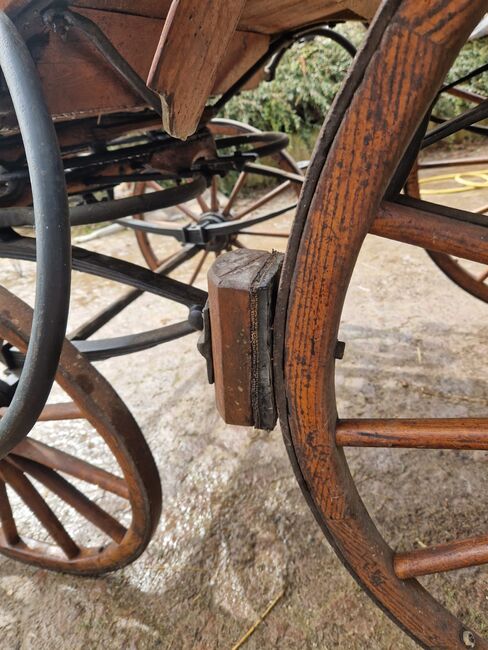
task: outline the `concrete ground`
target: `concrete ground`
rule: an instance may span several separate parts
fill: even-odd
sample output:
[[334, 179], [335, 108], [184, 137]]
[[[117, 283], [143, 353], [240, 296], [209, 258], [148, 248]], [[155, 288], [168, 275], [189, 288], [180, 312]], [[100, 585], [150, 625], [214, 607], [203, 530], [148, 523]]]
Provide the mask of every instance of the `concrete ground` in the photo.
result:
[[[196, 334], [149, 352], [96, 364], [131, 408], [147, 439], [159, 466], [165, 502], [162, 518], [151, 545], [135, 564], [98, 580], [58, 575], [0, 558], [0, 649], [44, 650], [119, 649], [233, 649], [273, 601], [277, 603], [243, 646], [248, 650], [281, 649], [409, 650], [416, 647], [361, 591], [326, 543], [303, 499], [284, 450], [279, 429], [270, 433], [228, 426], [220, 420], [213, 403], [213, 388], [206, 384], [204, 362], [195, 351]], [[341, 336], [347, 351], [337, 370], [340, 415], [347, 417], [455, 417], [486, 415], [487, 398], [484, 362], [487, 356], [486, 322], [487, 306], [461, 291], [440, 273], [422, 250], [369, 236], [358, 262], [344, 313]], [[355, 450], [348, 453], [356, 483], [382, 533], [393, 547], [404, 549], [488, 531], [486, 468], [488, 459], [486, 452]], [[488, 633], [488, 571], [481, 567], [422, 581], [451, 609], [481, 632]], [[145, 295], [99, 334], [108, 336], [157, 326], [175, 319], [178, 311], [164, 301]], [[71, 326], [94, 313], [122, 290], [111, 283], [75, 274]], [[32, 300], [33, 268], [26, 264], [0, 261], [1, 282], [26, 300]], [[132, 233], [124, 232], [89, 244], [93, 249], [139, 260]], [[437, 198], [473, 208], [488, 202], [486, 190]], [[247, 239], [246, 244], [256, 247], [276, 246], [285, 240]], [[272, 227], [285, 232], [286, 216]], [[175, 277], [187, 279], [189, 269], [181, 269]]]

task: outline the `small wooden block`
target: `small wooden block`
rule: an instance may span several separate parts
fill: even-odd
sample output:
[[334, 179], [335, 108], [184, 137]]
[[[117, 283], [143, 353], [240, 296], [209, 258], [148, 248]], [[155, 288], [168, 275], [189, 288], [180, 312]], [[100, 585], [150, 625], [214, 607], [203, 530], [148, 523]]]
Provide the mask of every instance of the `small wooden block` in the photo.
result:
[[210, 323], [216, 400], [219, 411], [226, 423], [268, 429], [274, 428], [277, 417], [273, 391], [272, 360], [272, 327], [276, 295], [283, 258], [283, 254], [241, 249], [221, 256], [214, 263], [208, 273]]

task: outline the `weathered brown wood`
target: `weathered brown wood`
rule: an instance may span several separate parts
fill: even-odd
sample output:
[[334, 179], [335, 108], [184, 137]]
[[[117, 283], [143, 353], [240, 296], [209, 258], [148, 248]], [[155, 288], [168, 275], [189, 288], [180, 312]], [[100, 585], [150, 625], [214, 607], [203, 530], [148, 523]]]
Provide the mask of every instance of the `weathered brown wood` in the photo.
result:
[[479, 165], [484, 165], [488, 164], [488, 158], [485, 156], [477, 156], [479, 157], [461, 158], [453, 158], [433, 160], [421, 160], [419, 163], [419, 169], [433, 169], [447, 167], [474, 166]]
[[431, 449], [469, 449], [488, 450], [488, 419], [476, 418], [455, 418], [449, 419], [434, 418], [430, 419], [347, 419], [338, 421], [336, 431], [336, 442], [338, 446], [418, 448]]
[[448, 93], [456, 97], [479, 104], [485, 101], [486, 97], [474, 92], [467, 89], [464, 89], [460, 87], [454, 87], [449, 90]]
[[448, 255], [440, 254], [429, 250], [430, 257], [441, 270], [455, 283], [469, 293], [483, 301], [488, 303], [488, 285], [477, 277], [469, 272], [460, 264], [458, 260]]
[[194, 0], [173, 0], [164, 24], [160, 40], [147, 79], [148, 86], [160, 95], [163, 109], [163, 128], [172, 135], [184, 139], [195, 132], [216, 79], [219, 65], [232, 39], [246, 0], [214, 0], [210, 3], [198, 2]]
[[128, 499], [129, 493], [127, 486], [122, 479], [94, 465], [63, 451], [47, 445], [31, 438], [27, 438], [13, 450], [15, 454], [32, 460], [41, 463], [47, 467], [58, 470], [64, 473], [89, 483], [95, 484], [104, 489], [123, 498]]
[[245, 249], [232, 252], [217, 259], [209, 270], [208, 277], [209, 304], [216, 403], [221, 416], [228, 424], [273, 428], [276, 419], [272, 392], [270, 350], [271, 307], [281, 265], [281, 255]]
[[[379, 0], [309, 0], [305, 3], [301, 0], [247, 0], [240, 24], [251, 31], [271, 34], [289, 30], [301, 25], [305, 25], [329, 19], [372, 18], [379, 5]], [[74, 5], [78, 6], [103, 8], [108, 11], [126, 12], [156, 18], [164, 18], [167, 14], [172, 0], [138, 0], [137, 4], [128, 0], [75, 0]], [[21, 3], [27, 0], [2, 0], [7, 4], [14, 2]], [[196, 5], [201, 0], [194, 0]]]
[[253, 425], [251, 392], [250, 391], [252, 370], [251, 361], [251, 326], [249, 284], [262, 264], [263, 252], [251, 251], [245, 260], [229, 255], [219, 257], [209, 270], [208, 277], [208, 286], [216, 405], [221, 416], [226, 423], [248, 426]]
[[6, 461], [0, 461], [0, 475], [3, 481], [9, 484], [15, 491], [50, 535], [63, 551], [69, 560], [79, 555], [80, 549], [65, 529], [60, 521], [29, 480], [16, 468], [10, 463]]
[[[379, 533], [356, 489], [343, 450], [336, 445], [335, 351], [345, 296], [359, 251], [377, 213], [393, 174], [461, 46], [486, 10], [486, 2], [387, 0], [376, 17], [366, 41], [324, 127], [307, 175], [288, 248], [281, 282], [275, 324], [275, 376], [284, 378], [277, 382], [276, 391], [285, 441], [302, 487], [316, 517], [340, 557], [361, 584], [388, 613], [424, 647], [463, 649], [463, 624], [415, 581], [399, 580], [393, 569], [393, 551]], [[473, 632], [475, 647], [486, 649], [488, 644]]]
[[18, 543], [20, 538], [19, 537], [12, 510], [6, 488], [5, 482], [2, 480], [0, 483], [0, 514], [1, 530], [8, 545], [14, 545]]
[[240, 27], [263, 33], [275, 34], [281, 32], [287, 31], [296, 27], [313, 23], [326, 19], [343, 18], [347, 19], [362, 18], [371, 19], [380, 4], [377, 0], [308, 0], [304, 2], [300, 0], [248, 0], [240, 22]]
[[488, 264], [488, 227], [476, 224], [463, 222], [443, 214], [443, 206], [437, 206], [437, 213], [399, 203], [383, 202], [380, 206], [377, 215], [370, 228], [370, 233], [375, 235], [418, 246], [431, 251], [436, 251], [482, 263]]
[[85, 518], [116, 542], [121, 542], [127, 531], [118, 521], [89, 499], [79, 490], [54, 471], [36, 462], [12, 454], [9, 458], [9, 462], [23, 472], [29, 474], [45, 486], [53, 493], [72, 507]]
[[[32, 51], [38, 67], [49, 109], [57, 121], [117, 111], [131, 111], [143, 108], [144, 103], [110, 66], [102, 56], [79, 30], [71, 28], [65, 38], [61, 39], [59, 35], [48, 30], [46, 35]], [[94, 21], [120, 53], [143, 79], [147, 78], [161, 33], [162, 23], [160, 19], [96, 9], [80, 9], [79, 13]], [[218, 94], [224, 91], [246, 71], [268, 49], [269, 36], [242, 31], [234, 32], [216, 64], [215, 73], [209, 86], [205, 102], [211, 94]], [[184, 78], [183, 69], [178, 76], [178, 61], [174, 60], [170, 67], [175, 75], [175, 82]], [[193, 91], [191, 78], [187, 76], [186, 81], [189, 97], [189, 105], [193, 105]], [[137, 46], [139, 34], [144, 34], [144, 47]], [[185, 41], [182, 52], [188, 52], [188, 47]], [[168, 92], [173, 92], [170, 86]]]
[[[72, 402], [67, 403], [51, 404], [46, 406], [41, 413], [38, 421], [51, 421], [60, 420], [81, 419], [84, 417], [76, 404]], [[5, 406], [0, 409], [0, 418], [6, 413], [7, 409]]]
[[[95, 575], [119, 568], [135, 559], [146, 547], [156, 527], [161, 507], [161, 492], [158, 473], [149, 449], [136, 423], [114, 390], [70, 342], [65, 341], [56, 376], [57, 384], [78, 407], [91, 427], [87, 427], [86, 438], [95, 437], [97, 453], [96, 464], [102, 464], [107, 460], [118, 467], [122, 478], [55, 448], [27, 438], [15, 448], [13, 455], [0, 463], [0, 478], [9, 483], [55, 539], [60, 548], [44, 542], [45, 535], [36, 533], [35, 525], [27, 538], [19, 529], [20, 541], [16, 545], [9, 544], [5, 535], [0, 535], [0, 552], [12, 558], [45, 568], [79, 574]], [[81, 517], [91, 520], [112, 539], [101, 545], [99, 537], [94, 545], [69, 538], [63, 531], [63, 525], [52, 512], [26, 476], [26, 471], [76, 509]], [[31, 331], [32, 309], [0, 286], [0, 338], [25, 353]], [[53, 469], [80, 479], [100, 488], [117, 495], [123, 499], [114, 501], [127, 518], [127, 532], [123, 531], [119, 524], [80, 494], [83, 486], [72, 487], [65, 478], [58, 475]], [[81, 435], [76, 448], [86, 439]], [[90, 494], [94, 494], [94, 488], [90, 487]], [[113, 496], [107, 503], [114, 503]]]
[[394, 569], [397, 576], [401, 579], [405, 579], [482, 565], [488, 563], [488, 535], [484, 535], [467, 539], [454, 541], [449, 543], [437, 545], [429, 548], [424, 548], [408, 552], [395, 553], [394, 561]]

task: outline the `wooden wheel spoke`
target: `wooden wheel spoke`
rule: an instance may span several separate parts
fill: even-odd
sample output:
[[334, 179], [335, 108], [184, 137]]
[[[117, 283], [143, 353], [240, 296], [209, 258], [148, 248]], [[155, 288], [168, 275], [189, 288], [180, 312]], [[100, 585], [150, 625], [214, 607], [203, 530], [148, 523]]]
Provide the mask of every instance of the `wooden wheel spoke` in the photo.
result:
[[288, 238], [290, 233], [277, 233], [260, 231], [242, 230], [238, 233], [241, 235], [252, 236], [271, 237], [282, 238]]
[[29, 480], [13, 465], [9, 462], [5, 461], [0, 461], [0, 476], [2, 480], [9, 484], [35, 516], [41, 524], [69, 559], [75, 558], [80, 553], [80, 549], [67, 532], [60, 521], [49, 506]]
[[218, 188], [219, 186], [218, 181], [218, 177], [215, 175], [212, 176], [210, 191], [211, 195], [211, 210], [215, 212], [219, 210]]
[[468, 212], [436, 205], [410, 198], [391, 202], [383, 201], [370, 229], [370, 233], [387, 238], [422, 247], [427, 250], [448, 254], [453, 256], [478, 262], [488, 264], [488, 231], [486, 221], [483, 216]]
[[235, 215], [234, 215], [233, 219], [236, 220], [240, 219], [256, 210], [275, 198], [288, 189], [291, 185], [291, 181], [286, 181], [272, 190], [268, 192], [256, 201], [250, 206], [244, 209]]
[[33, 461], [19, 456], [11, 455], [8, 460], [22, 472], [29, 474], [41, 483], [78, 512], [82, 516], [89, 521], [119, 544], [127, 531], [117, 520], [101, 508], [65, 479], [53, 470]]
[[197, 265], [192, 274], [191, 278], [189, 282], [189, 285], [193, 285], [197, 278], [199, 274], [208, 255], [208, 251], [205, 250], [202, 255], [200, 260], [198, 261]]
[[110, 473], [70, 454], [30, 438], [27, 438], [12, 451], [17, 455], [38, 462], [45, 466], [59, 471], [89, 483], [94, 484], [107, 491], [117, 495], [125, 499], [129, 499], [129, 493], [127, 485], [123, 479]]
[[[73, 402], [68, 402], [66, 403], [62, 403], [46, 405], [40, 415], [37, 421], [53, 421], [62, 420], [83, 419], [84, 417], [77, 405]], [[8, 408], [3, 406], [0, 410], [0, 418], [4, 416]]]
[[203, 197], [203, 195], [199, 195], [196, 199], [203, 213], [204, 212], [208, 212], [211, 210]]
[[466, 88], [458, 87], [453, 87], [446, 91], [451, 95], [474, 103], [479, 104], [486, 100], [486, 97], [485, 97]]
[[239, 175], [225, 206], [222, 213], [225, 217], [229, 215], [237, 197], [240, 191], [245, 183], [247, 179], [248, 173], [244, 171], [239, 174]]
[[7, 543], [12, 546], [18, 543], [20, 540], [14, 518], [7, 492], [5, 483], [2, 479], [0, 482], [0, 520], [3, 534]]
[[468, 158], [463, 157], [463, 158], [436, 159], [430, 160], [422, 160], [419, 164], [419, 169], [433, 169], [450, 167], [469, 166], [483, 165], [488, 164], [488, 159], [486, 156], [480, 157], [475, 157], [473, 156]]
[[477, 566], [488, 563], [488, 535], [453, 541], [449, 543], [437, 545], [429, 548], [423, 548], [408, 552], [397, 553], [394, 558], [394, 568], [396, 575], [400, 578], [405, 579]]
[[483, 273], [479, 275], [478, 280], [478, 282], [485, 282], [488, 278], [488, 267]]
[[433, 449], [455, 449], [488, 450], [488, 419], [461, 419], [457, 418], [447, 419], [348, 419], [339, 421], [336, 430], [336, 442], [338, 446], [369, 447], [387, 447]]
[[184, 204], [177, 204], [175, 207], [186, 216], [191, 220], [196, 223], [198, 223], [199, 219], [197, 215], [189, 208]]

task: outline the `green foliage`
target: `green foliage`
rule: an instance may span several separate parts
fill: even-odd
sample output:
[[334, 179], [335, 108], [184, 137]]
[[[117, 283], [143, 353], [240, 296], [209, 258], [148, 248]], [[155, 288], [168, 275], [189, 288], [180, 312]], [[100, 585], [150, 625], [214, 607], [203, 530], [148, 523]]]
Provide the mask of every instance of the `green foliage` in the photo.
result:
[[[223, 116], [248, 123], [263, 130], [283, 131], [289, 134], [300, 133], [304, 135], [320, 123], [330, 107], [351, 63], [351, 56], [334, 42], [318, 37], [312, 42], [298, 43], [286, 52], [277, 69], [275, 79], [270, 82], [262, 82], [256, 89], [243, 92], [228, 103], [223, 112]], [[358, 25], [342, 25], [337, 29], [356, 44], [364, 33], [364, 28]]]
[[[488, 62], [488, 37], [467, 43], [463, 48], [453, 66], [447, 76], [446, 83], [452, 82], [466, 75], [476, 68]], [[439, 100], [434, 112], [440, 116], [447, 118], [453, 117], [463, 111], [473, 107], [473, 105], [460, 99], [444, 93]], [[484, 96], [488, 96], [488, 74], [486, 72], [461, 85], [462, 87]]]
[[[351, 58], [342, 48], [330, 41], [320, 38], [313, 41], [297, 44], [286, 53], [277, 69], [276, 78], [271, 82], [262, 82], [256, 89], [243, 92], [228, 103], [224, 111], [224, 116], [248, 123], [263, 130], [283, 131], [290, 135], [297, 134], [306, 144], [310, 142], [328, 111], [350, 65]], [[488, 61], [488, 38], [466, 43], [448, 76], [447, 81], [456, 79]], [[447, 119], [472, 106], [456, 98], [444, 94], [439, 101], [435, 112]], [[365, 35], [365, 29], [359, 24], [349, 23], [336, 28], [357, 46]], [[488, 72], [465, 84], [466, 88], [488, 96]]]

